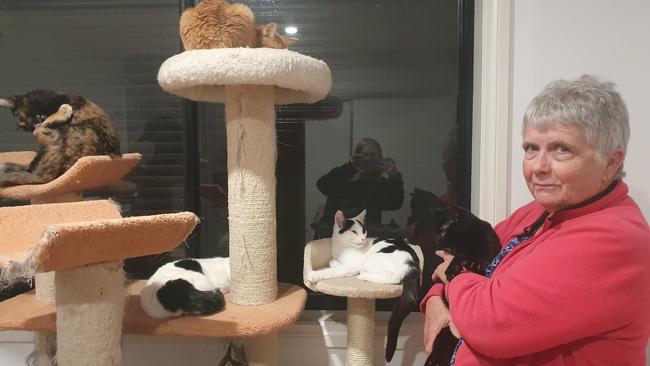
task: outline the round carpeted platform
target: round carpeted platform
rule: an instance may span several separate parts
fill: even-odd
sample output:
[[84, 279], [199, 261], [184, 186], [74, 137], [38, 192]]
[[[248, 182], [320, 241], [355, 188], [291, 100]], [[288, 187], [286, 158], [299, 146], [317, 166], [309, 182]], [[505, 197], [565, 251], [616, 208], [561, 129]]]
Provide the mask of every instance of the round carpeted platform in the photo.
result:
[[224, 48], [220, 49], [194, 50], [187, 51], [171, 57], [161, 65], [158, 75], [158, 82], [165, 91], [194, 101], [211, 102], [225, 102], [224, 85], [242, 85], [275, 86], [275, 104], [312, 103], [323, 99], [330, 90], [332, 83], [331, 73], [326, 63], [308, 56], [285, 49], [257, 48]]

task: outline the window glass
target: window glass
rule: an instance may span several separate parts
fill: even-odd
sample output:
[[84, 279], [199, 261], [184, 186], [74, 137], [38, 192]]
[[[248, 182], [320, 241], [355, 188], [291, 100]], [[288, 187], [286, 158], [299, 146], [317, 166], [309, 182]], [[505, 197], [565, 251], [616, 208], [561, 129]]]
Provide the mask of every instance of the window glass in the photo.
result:
[[[181, 100], [162, 91], [156, 80], [158, 68], [166, 58], [179, 52], [178, 20], [179, 3], [175, 0], [137, 1], [107, 1], [73, 0], [64, 2], [41, 0], [0, 1], [0, 95], [16, 95], [43, 88], [86, 97], [101, 106], [109, 115], [119, 135], [122, 152], [138, 152], [144, 155], [139, 165], [126, 179], [127, 183], [120, 190], [88, 192], [87, 197], [112, 197], [120, 203], [124, 216], [139, 215], [179, 211], [185, 208], [183, 189], [183, 137]], [[38, 146], [30, 133], [17, 129], [9, 109], [0, 108], [0, 152], [36, 150]], [[150, 269], [149, 261], [144, 261], [138, 265], [129, 267], [135, 276], [145, 276]], [[0, 201], [0, 205], [27, 203]], [[176, 255], [183, 255], [185, 251], [181, 250]]]
[[[282, 282], [302, 283], [302, 256], [305, 243], [317, 237], [331, 236], [334, 210], [343, 204], [354, 213], [355, 198], [368, 204], [369, 220], [379, 224], [394, 224], [404, 230], [410, 211], [410, 193], [417, 187], [458, 202], [469, 202], [468, 189], [456, 185], [459, 169], [469, 169], [469, 163], [458, 161], [459, 42], [458, 1], [314, 1], [246, 1], [255, 13], [258, 24], [277, 21], [281, 35], [286, 35], [286, 27], [296, 27], [298, 41], [291, 49], [327, 62], [332, 72], [333, 86], [328, 98], [316, 104], [280, 106], [276, 108], [278, 147], [277, 183], [278, 275]], [[198, 123], [201, 193], [200, 211], [203, 219], [197, 244], [200, 255], [227, 255], [228, 247], [225, 117], [223, 105], [200, 103], [198, 107]], [[359, 142], [377, 141], [382, 152], [362, 159], [369, 169], [380, 169], [379, 177], [368, 180], [380, 182], [354, 186], [347, 183], [356, 179], [353, 173], [340, 171], [348, 168]], [[345, 302], [316, 294], [310, 294], [309, 307], [341, 307]], [[390, 172], [380, 170], [381, 159], [390, 161], [395, 167]], [[362, 155], [369, 151], [356, 151]]]
[[[351, 213], [359, 202], [365, 202], [369, 212], [368, 220], [404, 229], [410, 212], [410, 194], [416, 187], [465, 205], [469, 204], [470, 137], [467, 94], [463, 94], [463, 81], [471, 77], [463, 66], [462, 48], [460, 42], [459, 5], [462, 1], [331, 0], [241, 0], [253, 9], [258, 24], [278, 22], [280, 34], [296, 37], [298, 41], [291, 49], [328, 62], [334, 80], [330, 96], [317, 104], [277, 106], [278, 165], [277, 170], [278, 280], [301, 285], [303, 247], [312, 238], [331, 235], [333, 212], [341, 206]], [[228, 254], [228, 232], [225, 115], [223, 105], [189, 102], [163, 92], [155, 79], [160, 65], [167, 58], [179, 52], [178, 20], [180, 7], [192, 1], [165, 0], [139, 1], [76, 0], [57, 2], [42, 0], [0, 1], [0, 95], [21, 94], [37, 88], [46, 88], [90, 98], [107, 111], [119, 133], [122, 151], [143, 153], [141, 164], [127, 177], [127, 189], [89, 192], [88, 197], [112, 197], [120, 202], [125, 216], [192, 210], [203, 219], [194, 236], [166, 258], [146, 258], [126, 263], [131, 277], [146, 277], [165, 260], [186, 255], [205, 257]], [[0, 108], [0, 151], [33, 150], [37, 147], [30, 134], [17, 129], [9, 112]], [[308, 306], [321, 308], [342, 306], [333, 299], [312, 294]], [[338, 171], [345, 173], [342, 182], [329, 178]], [[369, 180], [367, 187], [348, 183]], [[0, 206], [26, 203], [3, 201]], [[296, 34], [287, 34], [287, 27], [295, 27]], [[343, 193], [335, 191], [351, 187]]]

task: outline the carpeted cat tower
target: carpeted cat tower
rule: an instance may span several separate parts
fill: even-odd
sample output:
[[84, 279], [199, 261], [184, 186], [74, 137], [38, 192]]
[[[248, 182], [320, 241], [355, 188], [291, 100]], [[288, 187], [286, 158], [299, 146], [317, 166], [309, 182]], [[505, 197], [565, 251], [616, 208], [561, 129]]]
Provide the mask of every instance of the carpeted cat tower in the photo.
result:
[[[0, 187], [0, 199], [29, 200], [33, 204], [72, 202], [82, 201], [84, 191], [117, 184], [141, 161], [141, 154], [135, 153], [129, 153], [117, 158], [106, 156], [87, 156], [81, 158], [61, 176], [50, 182], [42, 184], [35, 184], [4, 187]], [[55, 287], [54, 272], [37, 272], [35, 277], [36, 299], [41, 302], [48, 304], [55, 304]], [[38, 365], [48, 365], [47, 358], [52, 354], [56, 339], [53, 334], [43, 333], [37, 333], [35, 341], [35, 357], [43, 359]], [[11, 163], [26, 166], [34, 159], [37, 153], [30, 151], [0, 153], [0, 163]]]
[[[0, 330], [29, 330], [49, 332], [56, 331], [56, 359], [59, 366], [121, 366], [121, 341], [125, 304], [125, 280], [121, 265], [124, 259], [165, 252], [181, 244], [199, 221], [195, 214], [187, 212], [137, 217], [122, 218], [118, 206], [111, 200], [89, 201], [34, 205], [0, 208], [0, 264], [2, 268], [0, 279], [2, 283], [31, 278], [36, 273], [55, 273], [55, 305], [39, 301], [33, 293], [22, 294], [0, 303]], [[50, 364], [50, 354], [35, 354], [31, 364], [40, 366]]]
[[[347, 343], [346, 366], [374, 366], [375, 310], [375, 299], [389, 299], [401, 296], [402, 292], [402, 285], [381, 284], [360, 280], [355, 276], [329, 279], [316, 282], [307, 281], [307, 273], [329, 266], [329, 262], [332, 258], [331, 243], [331, 238], [325, 238], [309, 242], [305, 247], [304, 256], [303, 276], [305, 285], [312, 290], [330, 295], [343, 297], [347, 298]], [[421, 270], [424, 262], [423, 254], [419, 246], [412, 246], [418, 256]]]
[[[220, 103], [225, 103], [226, 117], [228, 164], [228, 202], [232, 290], [230, 299], [232, 303], [251, 307], [275, 302], [278, 295], [277, 271], [276, 214], [275, 194], [276, 186], [275, 170], [277, 157], [275, 115], [275, 104], [314, 103], [324, 98], [331, 88], [331, 73], [325, 62], [292, 51], [266, 48], [228, 48], [224, 49], [192, 50], [174, 56], [165, 61], [159, 70], [158, 81], [165, 91], [194, 101]], [[247, 343], [246, 351], [251, 365], [277, 365], [277, 341], [275, 334], [255, 340], [255, 345]], [[304, 301], [293, 306], [304, 307]]]

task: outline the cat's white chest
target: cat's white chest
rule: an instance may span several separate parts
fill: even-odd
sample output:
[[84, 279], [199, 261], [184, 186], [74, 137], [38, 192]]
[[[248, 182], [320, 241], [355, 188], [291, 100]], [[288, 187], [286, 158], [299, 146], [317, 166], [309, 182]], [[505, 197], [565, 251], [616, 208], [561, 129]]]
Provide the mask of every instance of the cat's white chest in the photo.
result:
[[361, 249], [347, 247], [333, 252], [333, 258], [337, 260], [341, 263], [349, 267], [356, 268], [360, 268], [362, 265], [366, 255], [367, 250], [365, 247]]

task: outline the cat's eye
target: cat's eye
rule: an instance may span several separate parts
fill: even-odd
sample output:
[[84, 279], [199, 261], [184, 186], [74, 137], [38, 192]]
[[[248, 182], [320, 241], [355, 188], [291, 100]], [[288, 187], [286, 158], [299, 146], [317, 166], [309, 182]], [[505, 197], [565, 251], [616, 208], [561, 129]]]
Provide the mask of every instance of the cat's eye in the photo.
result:
[[36, 116], [36, 120], [40, 123], [44, 121], [46, 118], [46, 116], [44, 115], [40, 115], [40, 114]]
[[359, 233], [355, 230], [353, 230], [351, 231], [355, 234], [357, 234]]

